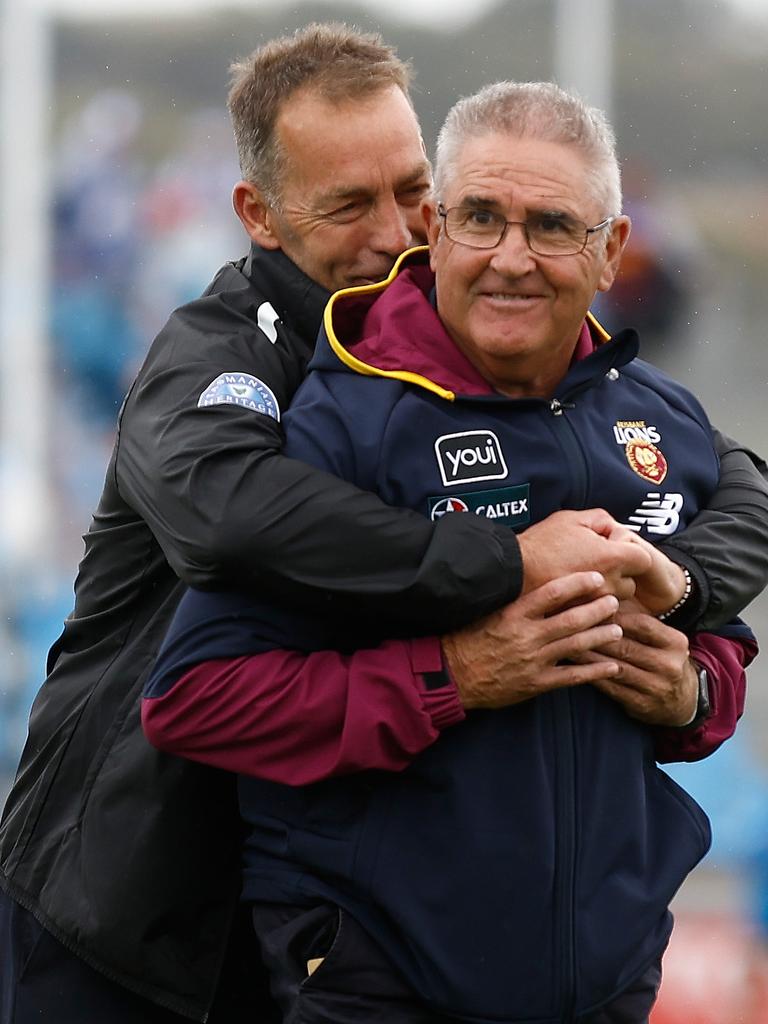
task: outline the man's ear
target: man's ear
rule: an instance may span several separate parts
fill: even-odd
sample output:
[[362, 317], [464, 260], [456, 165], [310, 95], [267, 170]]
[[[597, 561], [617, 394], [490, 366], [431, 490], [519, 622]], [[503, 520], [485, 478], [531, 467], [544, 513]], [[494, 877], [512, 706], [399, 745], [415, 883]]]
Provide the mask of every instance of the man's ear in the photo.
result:
[[440, 219], [437, 214], [437, 207], [435, 202], [430, 198], [423, 201], [421, 205], [421, 214], [425, 229], [428, 244], [430, 248], [430, 266], [434, 271], [434, 251], [440, 231]]
[[598, 291], [608, 291], [614, 282], [619, 269], [623, 252], [629, 239], [631, 228], [631, 222], [629, 217], [625, 215], [618, 216], [611, 226], [609, 236], [606, 244], [605, 261], [597, 286]]
[[262, 248], [274, 250], [280, 248], [280, 242], [274, 231], [274, 220], [271, 209], [256, 185], [243, 179], [233, 187], [232, 202], [234, 210], [251, 239]]

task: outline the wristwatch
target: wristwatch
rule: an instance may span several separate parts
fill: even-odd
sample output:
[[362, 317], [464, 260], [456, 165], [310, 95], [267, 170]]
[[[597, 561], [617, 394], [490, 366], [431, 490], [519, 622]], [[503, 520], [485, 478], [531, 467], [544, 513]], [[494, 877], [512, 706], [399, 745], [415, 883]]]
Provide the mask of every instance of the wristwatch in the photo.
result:
[[693, 719], [681, 728], [690, 729], [698, 727], [711, 715], [711, 706], [708, 675], [706, 668], [691, 659], [697, 674], [698, 684], [698, 697], [696, 711]]

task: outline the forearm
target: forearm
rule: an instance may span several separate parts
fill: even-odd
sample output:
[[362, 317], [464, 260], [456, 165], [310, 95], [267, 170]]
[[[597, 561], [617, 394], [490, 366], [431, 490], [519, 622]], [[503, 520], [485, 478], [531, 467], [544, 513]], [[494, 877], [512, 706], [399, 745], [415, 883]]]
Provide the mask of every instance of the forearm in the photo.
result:
[[156, 397], [148, 387], [129, 407], [121, 429], [118, 486], [126, 501], [145, 519], [175, 572], [187, 583], [205, 589], [254, 585], [260, 595], [306, 608], [336, 609], [336, 615], [379, 618], [389, 633], [437, 633], [466, 623], [517, 597], [523, 583], [519, 547], [513, 532], [476, 516], [448, 516], [435, 523], [410, 510], [392, 508], [374, 495], [304, 462], [281, 455], [282, 434], [276, 421], [248, 411], [187, 408], [176, 411], [171, 395], [164, 413], [157, 409], [162, 387]]
[[744, 709], [746, 686], [745, 668], [756, 654], [756, 645], [750, 641], [737, 641], [702, 632], [690, 640], [690, 656], [708, 672], [711, 713], [698, 727], [691, 729], [672, 729], [660, 727], [654, 729], [656, 759], [661, 762], [700, 760], [712, 753], [733, 734]]
[[434, 639], [413, 641], [392, 641], [345, 656], [331, 650], [307, 654], [279, 649], [258, 655], [204, 662], [188, 670], [165, 693], [144, 698], [141, 717], [150, 742], [168, 752], [232, 771], [291, 785], [303, 785], [340, 775], [373, 769], [398, 772], [436, 740], [443, 728], [465, 717], [454, 686], [449, 683], [430, 689], [434, 674], [441, 668], [440, 644]]
[[676, 617], [673, 625], [687, 632], [716, 629], [737, 615], [768, 584], [768, 468], [763, 460], [737, 443], [714, 432], [721, 468], [720, 483], [707, 508], [700, 512], [686, 530], [658, 546], [668, 557], [690, 569], [695, 584], [692, 596], [683, 613]]
[[410, 635], [442, 631], [473, 620], [517, 597], [522, 585], [522, 564], [516, 535], [477, 516], [448, 516], [434, 523], [410, 510], [387, 505], [375, 495], [294, 459], [272, 454], [249, 466], [248, 493], [258, 496], [244, 506], [235, 500], [221, 503], [207, 533], [193, 526], [205, 546], [193, 564], [178, 568], [195, 586], [219, 588], [223, 579], [235, 579], [238, 586], [255, 581], [260, 595], [301, 608], [320, 608], [327, 614], [378, 619], [389, 633]]

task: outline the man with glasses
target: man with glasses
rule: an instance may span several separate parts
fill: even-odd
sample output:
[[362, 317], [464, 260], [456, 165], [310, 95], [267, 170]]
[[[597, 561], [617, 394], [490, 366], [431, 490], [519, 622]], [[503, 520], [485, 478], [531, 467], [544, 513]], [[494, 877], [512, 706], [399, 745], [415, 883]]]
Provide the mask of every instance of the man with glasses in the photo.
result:
[[445, 231], [450, 239], [475, 248], [494, 248], [502, 242], [508, 226], [515, 225], [522, 227], [529, 249], [535, 254], [545, 256], [578, 255], [586, 247], [590, 236], [612, 225], [616, 217], [608, 217], [592, 228], [564, 213], [538, 212], [531, 214], [522, 222], [507, 221], [503, 216], [481, 206], [467, 205], [452, 208], [447, 211], [441, 202], [437, 207], [438, 215], [445, 220]]
[[[145, 731], [161, 749], [240, 772], [240, 810], [246, 826], [243, 890], [286, 1024], [433, 1024], [536, 1021], [540, 1024], [646, 1024], [671, 928], [668, 901], [709, 847], [709, 825], [701, 809], [653, 763], [679, 753], [680, 736], [700, 730], [712, 694], [734, 694], [757, 645], [740, 620], [689, 636], [678, 629], [693, 586], [689, 577], [675, 606], [653, 616], [646, 605], [594, 595], [592, 573], [573, 573], [522, 596], [481, 624], [499, 643], [493, 672], [475, 626], [434, 640], [398, 638], [374, 619], [352, 621], [332, 610], [305, 614], [237, 592], [185, 594], [148, 683], [143, 711]], [[286, 416], [286, 452], [435, 520], [476, 515], [522, 532], [562, 507], [605, 507], [652, 560], [651, 576], [664, 577], [664, 560], [653, 545], [681, 531], [716, 488], [718, 469], [709, 422], [694, 396], [637, 357], [638, 341], [631, 330], [610, 340], [587, 312], [596, 292], [611, 288], [629, 234], [612, 131], [601, 113], [548, 83], [499, 83], [455, 105], [440, 135], [436, 174], [437, 208], [428, 197], [420, 204], [431, 249], [407, 252], [384, 283], [341, 290], [330, 301], [311, 373]], [[568, 646], [575, 622], [584, 635], [583, 653]]]

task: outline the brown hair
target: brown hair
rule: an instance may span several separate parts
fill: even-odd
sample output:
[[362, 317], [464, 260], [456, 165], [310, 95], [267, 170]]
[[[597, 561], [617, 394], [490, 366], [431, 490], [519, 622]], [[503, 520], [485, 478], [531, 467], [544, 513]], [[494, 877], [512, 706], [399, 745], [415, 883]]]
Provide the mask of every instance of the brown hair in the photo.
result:
[[231, 79], [228, 102], [243, 178], [258, 186], [268, 201], [276, 205], [279, 199], [279, 185], [283, 162], [275, 127], [281, 107], [289, 97], [302, 88], [310, 88], [329, 101], [337, 103], [372, 94], [390, 86], [398, 86], [411, 102], [408, 94], [411, 78], [410, 66], [398, 58], [394, 48], [384, 43], [379, 34], [359, 32], [340, 23], [314, 23], [289, 36], [277, 38], [258, 48], [245, 59], [234, 62], [230, 67]]

